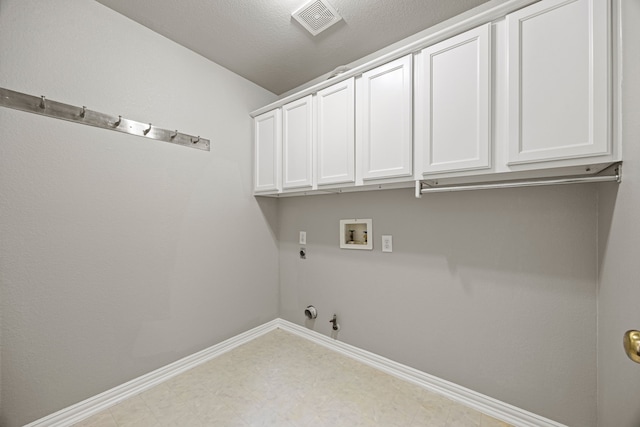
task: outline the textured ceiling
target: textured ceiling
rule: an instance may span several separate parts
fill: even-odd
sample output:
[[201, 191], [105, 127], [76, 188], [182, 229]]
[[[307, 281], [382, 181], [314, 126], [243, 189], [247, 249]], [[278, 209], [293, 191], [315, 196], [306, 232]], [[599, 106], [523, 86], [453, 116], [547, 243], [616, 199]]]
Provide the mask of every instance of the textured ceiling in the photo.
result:
[[328, 0], [344, 19], [314, 38], [290, 14], [309, 0], [96, 0], [101, 3], [168, 38], [194, 51], [276, 94], [281, 94], [332, 70], [341, 65], [350, 63], [362, 57], [483, 3], [488, 0]]

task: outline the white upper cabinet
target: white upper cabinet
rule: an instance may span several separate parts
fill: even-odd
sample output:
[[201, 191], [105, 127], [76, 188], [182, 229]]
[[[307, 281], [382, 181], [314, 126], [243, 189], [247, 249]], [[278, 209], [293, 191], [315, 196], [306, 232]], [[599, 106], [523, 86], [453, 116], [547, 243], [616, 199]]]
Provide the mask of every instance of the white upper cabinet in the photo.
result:
[[358, 163], [362, 168], [362, 179], [365, 180], [411, 176], [412, 172], [412, 56], [408, 55], [366, 72], [362, 76], [357, 92], [358, 126], [358, 135], [361, 145], [361, 158]]
[[312, 186], [312, 165], [313, 143], [313, 119], [312, 96], [310, 95], [282, 106], [283, 145], [283, 189], [299, 188]]
[[254, 117], [254, 189], [255, 193], [270, 192], [274, 193], [280, 190], [281, 180], [281, 117], [279, 108]]
[[608, 32], [609, 8], [607, 0], [544, 0], [506, 16], [508, 37], [509, 131], [509, 164], [516, 164], [604, 155], [610, 154], [611, 148], [608, 126], [609, 115], [608, 98]]
[[567, 176], [597, 173], [622, 159], [620, 137], [612, 135], [615, 110], [612, 105], [612, 95], [621, 89], [620, 77], [611, 61], [611, 0], [541, 0], [520, 8], [512, 4], [508, 15], [501, 6], [496, 5], [489, 19], [485, 15], [461, 21], [444, 32], [453, 35], [446, 40], [436, 33], [396, 50], [394, 54], [408, 53], [390, 62], [381, 57], [347, 72], [345, 76], [315, 85], [255, 112], [255, 193], [261, 195], [293, 195], [331, 191], [341, 192], [413, 186], [415, 180], [430, 180], [436, 185]]
[[317, 116], [316, 133], [317, 137], [316, 148], [316, 180], [318, 185], [353, 183], [355, 179], [354, 167], [355, 139], [355, 129], [354, 79], [351, 78], [319, 91], [316, 96]]
[[416, 143], [422, 150], [422, 174], [426, 175], [435, 173], [484, 169], [491, 168], [491, 97], [491, 73], [490, 66], [491, 44], [490, 40], [491, 24], [487, 24], [451, 38], [422, 50], [416, 58], [416, 86], [415, 91], [416, 113]]

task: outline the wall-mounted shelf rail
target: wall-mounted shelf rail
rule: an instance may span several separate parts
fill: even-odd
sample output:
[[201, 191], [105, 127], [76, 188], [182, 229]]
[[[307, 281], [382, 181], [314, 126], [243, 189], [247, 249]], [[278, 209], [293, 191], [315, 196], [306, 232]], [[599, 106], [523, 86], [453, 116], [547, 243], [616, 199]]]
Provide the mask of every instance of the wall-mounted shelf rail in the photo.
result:
[[210, 151], [210, 141], [200, 137], [181, 133], [176, 130], [169, 130], [155, 127], [150, 124], [127, 119], [120, 116], [114, 116], [87, 109], [85, 106], [80, 107], [49, 100], [43, 96], [39, 97], [26, 94], [0, 87], [0, 106], [28, 112], [82, 124], [167, 142], [201, 150]]
[[605, 171], [613, 169], [613, 173], [600, 174], [593, 176], [584, 176], [548, 179], [520, 180], [490, 183], [476, 184], [446, 185], [441, 185], [424, 181], [416, 181], [415, 186], [415, 194], [416, 198], [421, 198], [422, 194], [442, 192], [448, 192], [495, 189], [506, 188], [513, 188], [539, 186], [560, 185], [586, 183], [613, 182], [621, 183], [622, 164], [620, 163], [613, 167], [609, 167]]

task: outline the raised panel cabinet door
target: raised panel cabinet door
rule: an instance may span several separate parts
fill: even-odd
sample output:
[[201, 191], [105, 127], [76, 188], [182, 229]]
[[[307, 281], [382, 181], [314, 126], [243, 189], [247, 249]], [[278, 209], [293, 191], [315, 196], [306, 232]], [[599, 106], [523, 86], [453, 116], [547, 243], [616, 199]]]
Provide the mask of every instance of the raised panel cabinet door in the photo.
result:
[[608, 0], [545, 0], [506, 16], [508, 34], [509, 126], [509, 163], [513, 164], [585, 157], [610, 154], [609, 115], [608, 36], [609, 4]]
[[283, 121], [283, 188], [286, 189], [312, 186], [313, 115], [312, 104], [312, 94], [303, 98], [287, 104], [282, 107]]
[[490, 100], [491, 83], [490, 56], [491, 45], [490, 40], [491, 24], [487, 24], [446, 40], [423, 50], [419, 56], [419, 68], [416, 98], [417, 108], [416, 114], [417, 128], [416, 143], [423, 147], [423, 174], [454, 171], [485, 169], [490, 167], [491, 137], [490, 113], [491, 109]]
[[317, 185], [347, 183], [353, 183], [355, 179], [354, 167], [355, 139], [355, 113], [354, 80], [351, 78], [319, 91], [316, 96], [317, 106], [317, 140], [316, 144], [317, 174]]
[[254, 190], [256, 193], [263, 192], [276, 192], [280, 189], [281, 175], [281, 114], [279, 108], [272, 111], [262, 114], [254, 118]]
[[364, 73], [362, 77], [362, 92], [357, 94], [361, 120], [362, 159], [361, 160], [363, 180], [412, 176], [412, 56], [408, 55]]

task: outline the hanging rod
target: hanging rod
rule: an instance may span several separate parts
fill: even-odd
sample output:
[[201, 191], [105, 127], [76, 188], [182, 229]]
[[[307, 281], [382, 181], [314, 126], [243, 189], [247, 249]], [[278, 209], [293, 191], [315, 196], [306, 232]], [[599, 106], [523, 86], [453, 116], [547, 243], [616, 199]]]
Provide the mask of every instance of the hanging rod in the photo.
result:
[[150, 123], [145, 123], [123, 118], [122, 116], [114, 116], [87, 109], [85, 106], [79, 107], [50, 100], [43, 96], [39, 97], [26, 94], [0, 87], [0, 106], [28, 112], [109, 130], [121, 132], [207, 151], [210, 151], [210, 141], [200, 137], [181, 133], [176, 130], [169, 130], [155, 127]]
[[424, 181], [416, 180], [415, 189], [415, 194], [416, 198], [421, 198], [422, 194], [442, 192], [448, 192], [510, 188], [539, 186], [560, 185], [586, 183], [611, 182], [621, 183], [622, 164], [617, 164], [614, 169], [614, 173], [610, 175], [602, 175], [583, 177], [575, 177], [551, 179], [527, 180], [510, 181], [504, 182], [484, 184], [479, 184], [440, 186], [434, 186]]

